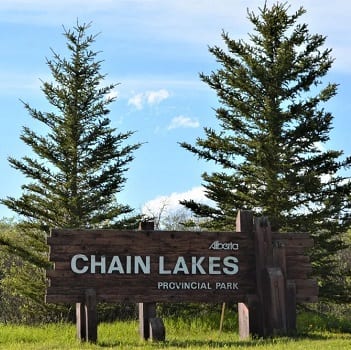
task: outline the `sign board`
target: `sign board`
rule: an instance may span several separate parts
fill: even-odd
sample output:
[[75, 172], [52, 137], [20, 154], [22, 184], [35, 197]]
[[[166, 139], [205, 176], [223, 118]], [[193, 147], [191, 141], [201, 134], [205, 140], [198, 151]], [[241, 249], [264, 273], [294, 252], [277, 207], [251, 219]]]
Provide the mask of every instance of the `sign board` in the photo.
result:
[[267, 218], [254, 218], [251, 211], [239, 211], [236, 220], [236, 232], [205, 232], [140, 230], [136, 231], [58, 229], [52, 231], [51, 237], [47, 239], [50, 249], [50, 261], [54, 264], [53, 269], [47, 271], [49, 283], [45, 300], [50, 303], [76, 303], [77, 319], [77, 333], [80, 339], [95, 341], [97, 335], [96, 302], [139, 302], [139, 326], [145, 340], [147, 331], [164, 336], [164, 328], [156, 315], [156, 302], [238, 302], [239, 334], [242, 339], [247, 338], [249, 334], [266, 337], [276, 334], [288, 334], [296, 332], [296, 304], [302, 302], [316, 302], [318, 298], [318, 285], [316, 279], [310, 277], [313, 268], [306, 250], [313, 247], [313, 241], [307, 233], [276, 233], [272, 232]]
[[75, 303], [83, 302], [86, 289], [95, 289], [97, 301], [110, 302], [241, 302], [249, 294], [255, 293], [256, 288], [254, 243], [247, 233], [237, 232], [199, 232], [177, 231], [127, 231], [105, 230], [61, 230], [53, 230], [48, 240], [50, 248], [50, 259], [54, 264], [54, 269], [46, 272], [49, 282], [46, 298], [47, 302]]

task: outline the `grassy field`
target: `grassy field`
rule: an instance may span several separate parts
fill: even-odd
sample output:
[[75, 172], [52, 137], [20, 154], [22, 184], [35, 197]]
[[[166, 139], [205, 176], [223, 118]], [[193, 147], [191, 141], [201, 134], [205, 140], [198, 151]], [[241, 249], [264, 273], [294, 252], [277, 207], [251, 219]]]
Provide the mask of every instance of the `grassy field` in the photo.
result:
[[[232, 329], [234, 324], [228, 321], [224, 331], [220, 333], [214, 323], [199, 319], [189, 321], [170, 319], [165, 319], [166, 333], [166, 342], [154, 343], [140, 340], [138, 333], [138, 321], [118, 322], [98, 325], [98, 344], [88, 344], [77, 341], [75, 335], [75, 326], [71, 324], [53, 324], [37, 327], [6, 325], [0, 325], [0, 349], [13, 350], [46, 350], [55, 349], [59, 350], [90, 349], [186, 349], [192, 350], [219, 349], [235, 349], [304, 350], [321, 350], [328, 349], [332, 350], [351, 349], [351, 335], [347, 325], [323, 322], [311, 315], [305, 316], [299, 321], [299, 336], [294, 338], [254, 339], [243, 341], [239, 340], [236, 329]], [[330, 328], [329, 332], [326, 328]]]

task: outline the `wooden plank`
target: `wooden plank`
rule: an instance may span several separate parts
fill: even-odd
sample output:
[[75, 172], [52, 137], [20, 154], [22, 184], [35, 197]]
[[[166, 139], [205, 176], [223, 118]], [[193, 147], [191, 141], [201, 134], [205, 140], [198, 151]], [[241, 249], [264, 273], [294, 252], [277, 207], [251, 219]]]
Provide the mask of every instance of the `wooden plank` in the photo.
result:
[[[249, 243], [251, 241], [246, 232], [200, 232], [178, 231], [127, 231], [105, 230], [52, 230], [52, 237], [47, 237], [47, 241], [50, 246], [62, 245], [73, 246], [78, 245], [78, 246], [86, 244], [88, 246], [95, 244], [97, 240], [103, 245], [109, 246], [117, 240], [122, 243], [125, 243], [132, 248], [137, 243], [147, 236], [156, 246], [161, 241], [168, 240], [170, 237], [175, 240], [182, 239], [189, 242], [189, 237], [200, 240], [213, 239], [217, 237], [227, 237], [232, 240], [234, 239]], [[309, 248], [313, 247], [313, 241], [308, 234], [303, 234], [273, 233], [272, 238], [273, 242], [278, 240], [283, 242], [287, 248]]]
[[304, 279], [308, 277], [308, 276], [312, 274], [312, 267], [310, 263], [306, 263], [308, 264], [296, 264], [292, 265], [288, 264], [287, 267], [287, 273], [288, 279]]
[[296, 286], [296, 290], [297, 296], [304, 295], [318, 295], [318, 284], [316, 280], [314, 279], [297, 279], [295, 280]]
[[[125, 289], [121, 290], [121, 284], [102, 286], [97, 290], [98, 294], [102, 293], [107, 294], [106, 291], [113, 290], [120, 290], [120, 293], [128, 295], [135, 292], [146, 291], [156, 296], [162, 297], [165, 294], [169, 295], [176, 294], [180, 297], [193, 299], [195, 294], [211, 295], [215, 293], [220, 297], [226, 298], [227, 297], [231, 297], [235, 298], [235, 295], [250, 292], [252, 293], [255, 289], [251, 285], [244, 281], [240, 284], [237, 282], [216, 282], [219, 284], [212, 284], [209, 282], [190, 282], [190, 283], [179, 281], [181, 282], [172, 281], [166, 282], [162, 281], [159, 285], [147, 286], [147, 288], [143, 288], [143, 286], [135, 285], [130, 289]], [[67, 288], [58, 286], [48, 288], [47, 294], [62, 294], [67, 293]], [[89, 284], [86, 286], [82, 283], [71, 288], [71, 292], [76, 291], [78, 293], [86, 287], [93, 288], [94, 284]], [[221, 288], [223, 288], [227, 287], [227, 290], [221, 293]]]
[[[210, 282], [192, 282], [185, 284], [187, 282], [177, 282], [171, 281], [169, 282], [159, 282], [163, 284], [161, 287], [155, 286], [144, 288], [142, 286], [136, 285], [130, 290], [127, 289], [121, 290], [121, 284], [116, 285], [100, 286], [96, 294], [113, 294], [108, 291], [115, 291], [119, 290], [121, 295], [130, 295], [131, 292], [136, 293], [143, 291], [147, 291], [148, 293], [160, 298], [166, 295], [176, 295], [180, 298], [185, 299], [189, 297], [190, 301], [200, 295], [211, 295], [216, 294], [220, 298], [228, 298], [232, 297], [234, 300], [236, 295], [248, 293], [252, 293], [255, 289], [251, 285], [244, 282], [240, 284], [236, 282], [226, 282], [229, 283], [225, 285], [218, 281], [218, 285], [211, 284]], [[67, 293], [67, 289], [64, 287], [57, 286], [53, 287], [49, 287], [46, 294], [62, 294]], [[86, 286], [83, 284], [71, 287], [71, 293], [75, 293], [80, 294], [84, 287], [94, 288], [92, 284]], [[223, 288], [228, 287], [225, 292], [221, 293], [220, 288]]]
[[297, 245], [295, 244], [301, 245], [306, 247], [310, 247], [311, 243], [313, 247], [313, 242], [314, 242], [309, 233], [287, 233], [283, 232], [281, 233], [272, 233], [272, 240], [274, 241], [281, 240], [289, 246], [290, 245]]
[[[86, 288], [94, 288], [99, 294], [107, 290], [119, 290], [119, 293], [128, 295], [143, 290], [145, 294], [150, 293], [160, 296], [167, 294], [177, 293], [180, 297], [193, 299], [194, 294], [205, 294], [215, 293], [224, 298], [231, 297], [235, 298], [235, 294], [252, 293], [257, 289], [251, 280], [244, 278], [239, 279], [217, 279], [209, 281], [205, 279], [183, 280], [179, 278], [175, 279], [168, 278], [157, 281], [150, 281], [145, 279], [137, 281], [128, 279], [114, 280], [106, 280], [106, 282], [97, 283], [93, 279], [89, 280], [81, 280], [77, 279], [77, 283], [71, 282], [75, 279], [70, 279], [70, 289], [65, 286], [66, 278], [54, 279], [50, 279], [46, 294], [62, 294]], [[125, 284], [129, 284], [128, 288], [125, 287]], [[142, 281], [146, 282], [142, 286]], [[251, 274], [246, 276], [253, 276]]]
[[[210, 279], [215, 281], [224, 280], [222, 281], [233, 280], [240, 280], [254, 277], [255, 273], [255, 268], [251, 265], [240, 265], [238, 273], [233, 275], [221, 273], [209, 275], [208, 273], [204, 274], [192, 274], [189, 268], [189, 274], [164, 274], [153, 276], [158, 272], [151, 269], [149, 274], [145, 274], [141, 273], [137, 274], [131, 273], [119, 273], [115, 271], [109, 274], [107, 268], [105, 273], [100, 273], [100, 269], [96, 269], [96, 273], [91, 273], [88, 271], [82, 274], [77, 274], [70, 270], [70, 266], [66, 263], [56, 263], [56, 270], [48, 270], [46, 276], [53, 280], [53, 284], [57, 278], [57, 280], [67, 278], [67, 289], [70, 285], [70, 282], [75, 283], [80, 280], [94, 280], [98, 283], [100, 281], [105, 281], [110, 279], [114, 281], [119, 280], [132, 280], [137, 278], [141, 280], [150, 281], [166, 280], [170, 279], [174, 280], [191, 281], [195, 279], [201, 281], [208, 281]], [[208, 271], [208, 264], [203, 264], [204, 271]], [[250, 284], [255, 284], [255, 281], [250, 281]], [[168, 269], [167, 265], [165, 265], [165, 269]], [[172, 268], [170, 265], [170, 271]]]
[[114, 244], [116, 241], [127, 244], [127, 246], [133, 246], [141, 240], [146, 238], [155, 244], [171, 239], [175, 241], [184, 239], [185, 241], [189, 241], [189, 239], [197, 241], [217, 239], [225, 237], [231, 240], [250, 241], [246, 233], [235, 232], [205, 231], [128, 231], [106, 230], [57, 230], [54, 235], [47, 237], [47, 242], [50, 246], [63, 245], [71, 246], [88, 244], [87, 245], [99, 243], [100, 242], [104, 245]]
[[[220, 301], [222, 300], [230, 302], [237, 301], [242, 301], [242, 295], [251, 294], [255, 292], [255, 287], [245, 281], [241, 282], [217, 282], [214, 284], [207, 282], [178, 282], [174, 281], [164, 282], [159, 290], [158, 285], [149, 286], [149, 285], [144, 286], [135, 284], [128, 287], [128, 289], [123, 288], [123, 283], [103, 285], [96, 288], [97, 296], [106, 300], [107, 302], [109, 297], [112, 301], [124, 301], [128, 299], [131, 302], [143, 302], [143, 296], [147, 296], [149, 301], [167, 301], [171, 300], [184, 301], [206, 301], [211, 302], [215, 300]], [[68, 291], [64, 284], [65, 279], [62, 279], [62, 285], [57, 284], [53, 287], [48, 287], [46, 295], [50, 298], [50, 295], [63, 295], [67, 294], [76, 295], [82, 295], [85, 288], [94, 288], [95, 284], [80, 283], [71, 287]], [[228, 288], [223, 290], [220, 288]], [[74, 301], [79, 303], [79, 300]]]
[[291, 265], [294, 265], [304, 263], [310, 263], [310, 257], [307, 255], [289, 255], [291, 256], [286, 256], [287, 263]]
[[285, 279], [287, 275], [287, 265], [286, 256], [285, 245], [279, 241], [275, 241], [273, 245], [273, 265], [274, 267], [278, 267], [282, 270], [283, 275]]
[[[68, 270], [67, 266], [60, 266], [55, 270], [51, 270], [47, 272], [47, 277], [49, 277], [53, 280], [63, 278], [67, 278], [67, 288], [69, 288], [69, 282], [77, 283], [77, 281], [88, 280], [93, 280], [97, 282], [104, 282], [110, 279], [115, 281], [118, 280], [143, 280], [152, 282], [165, 280], [200, 281], [226, 281], [230, 280], [234, 281], [253, 277], [255, 275], [255, 271], [253, 267], [248, 265], [243, 266], [239, 265], [239, 270], [233, 274], [226, 274], [221, 268], [219, 264], [214, 273], [209, 273], [209, 267], [203, 264], [203, 273], [199, 274], [193, 274], [190, 266], [185, 274], [181, 271], [174, 272], [174, 266], [170, 266], [164, 265], [163, 268], [167, 273], [163, 272], [159, 273], [159, 269], [152, 266], [147, 274], [140, 270], [139, 273], [127, 273], [125, 269], [123, 274], [115, 271], [108, 273], [108, 269], [106, 268], [103, 274], [100, 269], [96, 268], [94, 273], [90, 273], [90, 270], [87, 269], [86, 273], [75, 273], [72, 271]], [[248, 281], [248, 283], [254, 285], [256, 281]]]
[[[225, 289], [224, 286], [216, 285], [218, 283], [240, 283], [240, 287], [242, 286], [255, 288], [255, 281], [251, 280], [254, 275], [254, 270], [248, 270], [234, 276], [228, 275], [165, 275], [158, 277], [152, 277], [149, 275], [139, 275], [136, 277], [133, 275], [92, 275], [82, 276], [64, 272], [61, 277], [50, 278], [50, 288], [57, 287], [66, 290], [81, 286], [88, 285], [91, 287], [101, 288], [112, 287], [115, 285], [121, 285], [126, 283], [130, 283], [130, 287], [153, 288], [162, 290], [175, 288], [181, 291], [185, 290], [204, 289], [194, 283], [205, 283], [214, 289], [216, 286], [218, 291]], [[172, 287], [166, 284], [162, 284], [163, 282], [172, 283]], [[128, 291], [128, 287], [123, 289]], [[67, 285], [64, 284], [66, 281]]]
[[318, 301], [318, 285], [316, 280], [312, 279], [306, 279], [304, 280], [295, 280], [296, 286], [296, 298], [297, 302], [300, 302], [313, 303]]
[[288, 240], [303, 239], [311, 239], [311, 235], [309, 233], [303, 232], [305, 233], [297, 232], [272, 232], [272, 239], [275, 240], [279, 240], [283, 238], [284, 239]]
[[300, 303], [314, 303], [318, 302], [318, 296], [316, 295], [311, 296], [297, 295], [296, 298], [297, 302]]
[[[96, 271], [98, 273], [90, 273], [90, 270], [83, 274], [77, 274], [72, 271], [69, 264], [65, 261], [66, 262], [55, 262], [55, 270], [47, 270], [45, 275], [49, 278], [72, 277], [79, 279], [88, 278], [86, 279], [96, 278], [94, 279], [121, 278], [126, 278], [130, 279], [135, 278], [135, 273], [119, 273], [115, 271], [108, 273], [108, 265], [105, 273], [100, 273], [101, 270], [97, 268]], [[240, 278], [240, 279], [244, 276], [250, 278], [255, 275], [253, 261], [248, 261], [241, 263], [239, 260], [239, 270], [237, 274], [233, 275], [225, 275], [223, 272], [215, 275], [210, 275], [215, 279], [222, 278], [220, 277], [235, 279]], [[189, 267], [189, 274], [186, 275], [182, 274], [172, 275], [174, 274], [163, 274], [162, 276], [166, 278], [172, 277], [176, 279], [181, 278], [186, 280], [192, 277], [197, 276], [201, 279], [205, 276], [209, 277], [209, 274], [201, 275], [197, 274], [195, 275], [191, 273], [191, 269]], [[141, 273], [137, 274], [140, 278], [146, 278], [150, 280], [151, 270], [149, 274], [143, 274]], [[208, 263], [202, 265], [206, 272], [208, 268]], [[165, 265], [164, 264], [165, 268], [169, 265]]]
[[247, 253], [245, 248], [245, 250], [229, 252], [228, 251], [204, 252], [204, 249], [200, 250], [200, 249], [191, 251], [171, 250], [167, 252], [157, 251], [151, 251], [149, 246], [142, 254], [140, 251], [130, 252], [131, 251], [125, 252], [117, 249], [100, 247], [96, 249], [87, 249], [75, 250], [71, 248], [67, 248], [66, 250], [64, 246], [50, 253], [50, 261], [55, 263], [66, 262], [68, 267], [73, 256], [77, 254], [82, 254], [88, 257], [90, 262], [90, 256], [95, 255], [95, 260], [101, 260], [101, 256], [105, 256], [107, 260], [111, 260], [112, 257], [117, 256], [125, 260], [127, 256], [140, 256], [144, 258], [149, 255], [155, 264], [158, 262], [160, 256], [165, 256], [167, 257], [166, 261], [173, 262], [169, 258], [177, 260], [180, 255], [188, 259], [194, 257], [198, 257], [204, 256], [206, 259], [204, 263], [208, 262], [207, 256], [218, 257], [234, 256], [244, 265], [249, 264], [253, 265], [254, 255], [251, 250]]
[[[108, 237], [112, 235], [126, 234], [127, 235], [133, 234], [148, 235], [152, 235], [156, 233], [163, 235], [190, 235], [188, 234], [204, 235], [208, 234], [215, 235], [219, 234], [220, 235], [225, 234], [233, 236], [239, 235], [237, 236], [247, 237], [247, 232], [221, 231], [194, 231], [164, 230], [160, 231], [148, 230], [127, 230], [105, 229], [53, 229], [50, 236], [46, 237], [49, 239], [66, 239], [64, 238], [70, 239], [73, 237], [88, 235], [93, 235], [97, 238], [102, 237]], [[289, 234], [286, 234], [286, 237], [289, 237]], [[280, 232], [277, 237], [280, 237]]]
[[287, 257], [292, 256], [302, 256], [307, 254], [308, 249], [302, 246], [290, 246], [286, 245], [286, 253]]
[[[182, 296], [176, 293], [172, 293], [167, 295], [146, 295], [140, 290], [138, 294], [132, 295], [122, 294], [124, 295], [108, 294], [110, 293], [104, 294], [102, 293], [97, 295], [97, 302], [107, 302], [136, 303], [140, 303], [144, 302], [147, 303], [160, 302], [165, 303], [188, 302], [192, 302], [211, 303], [234, 302], [244, 302], [247, 298], [247, 294], [236, 294], [231, 297], [230, 295], [222, 296], [217, 293], [199, 294], [194, 294], [191, 298]], [[49, 303], [70, 304], [75, 303], [84, 302], [84, 294], [73, 292], [70, 294], [62, 294], [58, 293], [56, 294], [50, 293], [46, 295], [46, 302]]]
[[[313, 271], [312, 266], [310, 262], [305, 262], [308, 260], [293, 260], [287, 259], [286, 266], [287, 264], [287, 274], [289, 278], [289, 279], [302, 279], [307, 277], [310, 276]], [[300, 274], [303, 277], [299, 277]], [[289, 276], [293, 276], [291, 278]]]
[[300, 247], [306, 249], [312, 248], [314, 244], [314, 240], [308, 235], [304, 234], [293, 234], [281, 233], [279, 234], [273, 234], [273, 242], [277, 241], [281, 241], [286, 247], [293, 248]]
[[287, 326], [287, 330], [289, 335], [295, 335], [297, 331], [297, 313], [296, 309], [297, 305], [296, 300], [296, 285], [295, 281], [291, 280], [287, 280], [286, 287], [286, 308]]

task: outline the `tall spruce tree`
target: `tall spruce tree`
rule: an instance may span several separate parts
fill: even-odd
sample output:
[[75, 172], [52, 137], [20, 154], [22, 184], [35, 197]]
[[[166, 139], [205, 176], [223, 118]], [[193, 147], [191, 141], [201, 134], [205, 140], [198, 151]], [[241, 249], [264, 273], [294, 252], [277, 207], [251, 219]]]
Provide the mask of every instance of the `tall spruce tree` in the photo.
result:
[[310, 34], [307, 25], [299, 23], [299, 19], [306, 11], [302, 8], [290, 15], [288, 4], [279, 2], [270, 7], [266, 5], [257, 14], [248, 11], [248, 18], [255, 28], [248, 41], [231, 39], [227, 33], [221, 33], [227, 50], [214, 46], [209, 49], [221, 67], [209, 75], [200, 74], [201, 79], [216, 91], [220, 105], [215, 111], [219, 123], [218, 128], [204, 128], [205, 136], [196, 140], [196, 145], [181, 143], [183, 147], [202, 159], [215, 162], [218, 166], [219, 171], [202, 174], [207, 197], [214, 201], [214, 206], [203, 205], [190, 200], [182, 203], [196, 214], [212, 219], [206, 225], [216, 229], [234, 229], [237, 209], [253, 209], [256, 215], [268, 216], [274, 230], [289, 231], [309, 231], [315, 239], [315, 248], [312, 254], [315, 273], [320, 278], [320, 296], [337, 300], [346, 300], [344, 276], [331, 273], [335, 263], [334, 254], [344, 247], [341, 236], [349, 226], [349, 208], [350, 180], [340, 173], [351, 166], [351, 158], [342, 156], [344, 152], [326, 149], [334, 116], [322, 106], [337, 93], [337, 85], [326, 82], [325, 77], [333, 62], [330, 49], [324, 47], [326, 37], [318, 34]]
[[73, 29], [64, 31], [64, 35], [67, 40], [68, 59], [53, 51], [53, 58], [46, 61], [52, 75], [52, 81], [43, 82], [42, 90], [52, 109], [46, 112], [39, 111], [26, 103], [23, 104], [32, 118], [42, 123], [47, 134], [42, 135], [25, 126], [20, 138], [31, 150], [34, 156], [25, 156], [19, 160], [9, 157], [10, 165], [25, 175], [30, 180], [22, 186], [23, 193], [19, 199], [8, 197], [1, 202], [23, 217], [27, 225], [46, 230], [51, 227], [69, 227], [73, 228], [102, 227], [121, 224], [132, 211], [131, 207], [119, 203], [116, 196], [122, 190], [126, 180], [125, 175], [128, 165], [133, 159], [133, 152], [139, 148], [140, 144], [124, 145], [133, 132], [117, 132], [111, 125], [108, 106], [116, 99], [110, 94], [117, 84], [104, 85], [105, 76], [100, 72], [102, 61], [97, 59], [98, 53], [91, 48], [97, 36], [88, 34], [90, 24], [77, 24]]
[[[104, 85], [105, 77], [100, 71], [102, 62], [97, 57], [99, 53], [91, 49], [97, 36], [88, 34], [90, 24], [77, 24], [73, 29], [64, 31], [68, 52], [67, 59], [53, 51], [53, 58], [46, 60], [52, 75], [52, 80], [42, 84], [42, 90], [50, 106], [49, 111], [43, 112], [31, 107], [27, 102], [24, 105], [30, 116], [42, 125], [42, 135], [25, 126], [20, 138], [31, 149], [31, 154], [19, 159], [9, 158], [10, 165], [27, 177], [28, 181], [22, 186], [23, 192], [19, 198], [8, 197], [0, 201], [18, 214], [22, 220], [15, 228], [20, 233], [15, 237], [1, 237], [0, 243], [6, 246], [8, 251], [24, 261], [20, 269], [15, 266], [14, 270], [17, 274], [15, 295], [26, 311], [33, 310], [33, 317], [29, 318], [25, 310], [23, 315], [19, 304], [19, 318], [46, 320], [57, 316], [57, 310], [51, 305], [44, 305], [45, 281], [44, 268], [48, 266], [46, 238], [50, 228], [57, 227], [64, 228], [123, 227], [135, 224], [136, 218], [131, 215], [132, 210], [131, 206], [120, 204], [117, 197], [126, 182], [125, 174], [136, 150], [140, 147], [140, 143], [126, 144], [133, 132], [119, 132], [111, 126], [109, 106], [115, 99], [111, 93], [117, 84]], [[65, 309], [60, 309], [60, 313], [69, 312]], [[33, 278], [27, 281], [31, 273]]]

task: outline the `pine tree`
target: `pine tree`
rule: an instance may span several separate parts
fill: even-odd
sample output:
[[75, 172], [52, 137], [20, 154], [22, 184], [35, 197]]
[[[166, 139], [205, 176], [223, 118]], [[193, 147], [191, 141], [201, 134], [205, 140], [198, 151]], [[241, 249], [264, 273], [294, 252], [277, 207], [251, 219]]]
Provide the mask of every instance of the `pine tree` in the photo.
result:
[[133, 159], [133, 152], [139, 148], [141, 144], [124, 145], [125, 141], [134, 133], [129, 131], [117, 133], [111, 126], [108, 106], [116, 99], [110, 94], [117, 84], [104, 85], [105, 75], [101, 74], [101, 62], [97, 59], [98, 53], [91, 48], [97, 36], [87, 34], [90, 24], [77, 25], [71, 30], [65, 30], [64, 35], [67, 40], [69, 58], [65, 58], [53, 51], [53, 58], [46, 61], [52, 75], [52, 81], [42, 83], [42, 90], [46, 99], [52, 107], [51, 111], [43, 112], [31, 107], [28, 103], [23, 103], [31, 117], [43, 124], [48, 131], [47, 135], [41, 135], [27, 127], [23, 128], [21, 139], [33, 152], [34, 156], [25, 156], [20, 160], [9, 158], [10, 165], [31, 180], [22, 187], [23, 193], [19, 199], [8, 197], [1, 202], [23, 217], [28, 225], [47, 230], [51, 227], [68, 227], [75, 228], [102, 227], [121, 224], [133, 210], [127, 205], [118, 204], [116, 196], [123, 188], [126, 179], [125, 174], [128, 165]]
[[[53, 51], [53, 58], [46, 61], [52, 75], [52, 80], [42, 84], [42, 90], [51, 107], [49, 111], [43, 112], [31, 107], [28, 103], [24, 103], [25, 108], [33, 119], [39, 122], [46, 134], [40, 134], [29, 128], [24, 126], [20, 139], [30, 148], [32, 156], [27, 155], [20, 159], [9, 158], [10, 165], [27, 177], [28, 182], [22, 186], [23, 192], [19, 198], [8, 197], [0, 201], [18, 214], [22, 221], [15, 226], [20, 235], [0, 239], [9, 253], [23, 261], [22, 267], [16, 270], [19, 274], [16, 280], [16, 297], [21, 301], [30, 303], [26, 307], [36, 311], [34, 315], [46, 320], [55, 317], [56, 307], [44, 304], [45, 282], [45, 269], [48, 265], [46, 238], [51, 228], [98, 228], [124, 227], [137, 224], [132, 207], [118, 203], [118, 195], [123, 189], [126, 179], [125, 174], [136, 150], [140, 147], [140, 143], [124, 145], [134, 132], [119, 132], [111, 126], [109, 105], [115, 100], [112, 93], [117, 84], [104, 85], [105, 76], [100, 72], [102, 62], [97, 57], [99, 53], [91, 49], [97, 36], [87, 34], [91, 24], [77, 24], [73, 29], [64, 31], [64, 35], [67, 40], [68, 59]], [[28, 284], [29, 270], [33, 277]]]
[[214, 201], [214, 206], [203, 205], [192, 201], [183, 201], [184, 205], [200, 216], [211, 218], [209, 226], [215, 229], [233, 230], [237, 209], [253, 209], [256, 215], [268, 216], [274, 230], [302, 232], [308, 231], [315, 238], [315, 248], [312, 254], [315, 275], [320, 278], [320, 297], [344, 300], [348, 298], [342, 289], [346, 285], [335, 275], [331, 274], [335, 253], [344, 247], [342, 237], [349, 226], [349, 206], [350, 181], [339, 173], [350, 167], [351, 158], [342, 156], [344, 152], [326, 149], [333, 120], [333, 115], [322, 106], [337, 93], [337, 84], [326, 82], [325, 77], [332, 65], [331, 49], [324, 48], [326, 37], [318, 34], [310, 34], [307, 25], [298, 22], [305, 11], [302, 7], [290, 15], [287, 3], [276, 3], [272, 7], [264, 6], [257, 14], [248, 11], [248, 17], [254, 28], [247, 41], [231, 39], [227, 33], [221, 33], [227, 50], [214, 46], [209, 49], [221, 67], [209, 75], [200, 74], [201, 79], [216, 91], [220, 105], [215, 111], [219, 123], [218, 128], [204, 128], [205, 136], [196, 140], [196, 145], [181, 143], [182, 147], [190, 151], [202, 159], [215, 162], [218, 166], [218, 171], [202, 174], [207, 197]]

